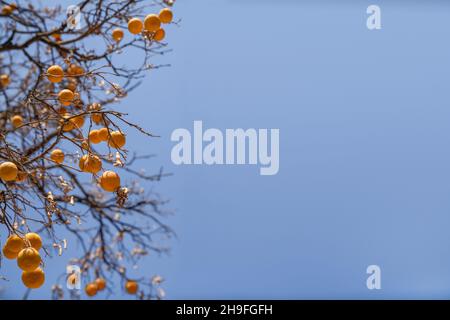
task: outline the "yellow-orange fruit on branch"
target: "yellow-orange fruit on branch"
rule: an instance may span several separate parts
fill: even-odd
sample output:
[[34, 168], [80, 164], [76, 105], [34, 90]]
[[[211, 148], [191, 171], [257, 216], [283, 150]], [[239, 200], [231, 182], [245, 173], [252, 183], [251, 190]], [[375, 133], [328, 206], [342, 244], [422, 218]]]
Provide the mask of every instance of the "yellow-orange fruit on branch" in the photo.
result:
[[113, 192], [120, 187], [120, 178], [118, 174], [112, 171], [105, 171], [100, 178], [100, 185], [104, 190], [109, 192]]
[[99, 157], [95, 155], [83, 155], [80, 159], [79, 163], [79, 167], [81, 171], [93, 173], [96, 173], [100, 171], [102, 167], [102, 163]]
[[161, 10], [159, 14], [159, 18], [161, 22], [167, 24], [171, 22], [172, 22], [173, 18], [173, 14], [170, 8], [165, 8]]
[[137, 34], [141, 33], [142, 29], [143, 29], [143, 25], [142, 21], [138, 18], [133, 18], [128, 21], [128, 28], [129, 32], [136, 35]]
[[99, 124], [103, 121], [103, 118], [101, 113], [95, 113], [91, 114], [91, 119], [94, 123]]
[[18, 169], [16, 165], [14, 163], [10, 162], [4, 162], [0, 164], [0, 178], [4, 180], [5, 181], [12, 181], [16, 179], [18, 173]]
[[40, 236], [36, 233], [27, 233], [25, 236], [25, 238], [35, 250], [40, 250], [42, 246], [42, 240]]
[[98, 130], [98, 136], [101, 140], [102, 141], [106, 141], [110, 138], [109, 137], [108, 129], [105, 127]]
[[62, 150], [58, 149], [54, 149], [51, 153], [50, 155], [50, 159], [55, 162], [59, 164], [63, 163], [65, 156], [65, 155]]
[[138, 286], [137, 282], [130, 280], [128, 281], [127, 281], [125, 285], [125, 290], [126, 288], [127, 293], [132, 294], [136, 294], [137, 290], [138, 290]]
[[70, 120], [74, 123], [75, 128], [80, 128], [84, 125], [85, 119], [84, 121], [84, 116], [80, 115], [78, 116], [77, 116]]
[[120, 148], [124, 146], [126, 142], [126, 139], [124, 134], [119, 131], [115, 131], [110, 133], [110, 136], [108, 141], [108, 145], [111, 147], [116, 148]]
[[11, 15], [14, 10], [14, 7], [10, 5], [7, 5], [3, 6], [1, 12], [3, 13], [1, 14], [7, 15]]
[[102, 278], [97, 278], [95, 281], [95, 283], [97, 286], [98, 291], [101, 291], [105, 289], [106, 285], [106, 280]]
[[29, 247], [31, 248], [26, 248], [20, 251], [17, 258], [17, 263], [20, 269], [24, 270], [25, 271], [32, 271], [39, 267], [39, 266], [41, 262], [41, 258], [37, 250], [33, 248]]
[[97, 294], [98, 289], [96, 284], [94, 283], [90, 283], [86, 285], [85, 290], [86, 294], [90, 297], [91, 297]]
[[80, 128], [84, 125], [84, 118], [82, 115], [76, 116], [75, 117], [72, 115], [68, 113], [67, 113], [63, 115], [64, 120], [65, 119], [69, 119], [70, 120], [65, 123], [64, 123], [62, 128], [65, 132], [73, 130], [77, 128], [79, 129]]
[[23, 123], [23, 119], [20, 115], [16, 115], [11, 118], [11, 122], [14, 128], [20, 127]]
[[40, 287], [44, 284], [45, 280], [45, 275], [42, 269], [40, 268], [36, 268], [35, 270], [29, 271], [24, 271], [22, 274], [22, 281], [26, 287], [32, 289], [36, 289]]
[[102, 141], [99, 137], [99, 130], [91, 130], [89, 133], [89, 141], [94, 144], [97, 144], [101, 142]]
[[63, 106], [69, 106], [72, 102], [74, 98], [74, 94], [71, 90], [67, 89], [64, 89], [60, 91], [58, 95], [58, 98], [60, 102]]
[[64, 76], [64, 72], [61, 66], [57, 65], [53, 65], [47, 69], [47, 77], [51, 83], [58, 83], [62, 81]]
[[71, 64], [67, 70], [67, 73], [72, 76], [80, 76], [84, 74], [84, 69], [80, 66], [76, 64]]
[[147, 15], [144, 21], [144, 27], [146, 31], [154, 32], [160, 29], [161, 23], [161, 21], [157, 14], [150, 14], [148, 15]]
[[10, 79], [9, 75], [5, 74], [1, 74], [3, 75], [0, 75], [0, 83], [1, 87], [7, 87], [10, 83]]
[[161, 41], [165, 38], [165, 30], [161, 28], [157, 30], [153, 35], [153, 40], [160, 42]]
[[122, 29], [118, 28], [117, 28], [112, 31], [112, 39], [113, 37], [114, 41], [119, 42], [123, 39], [124, 35], [124, 33]]
[[3, 256], [8, 259], [12, 260], [17, 258], [18, 252], [15, 252], [8, 250], [6, 246], [4, 246], [2, 250]]
[[24, 248], [24, 240], [20, 237], [17, 235], [13, 234], [6, 240], [5, 247], [9, 251], [18, 253], [20, 251]]

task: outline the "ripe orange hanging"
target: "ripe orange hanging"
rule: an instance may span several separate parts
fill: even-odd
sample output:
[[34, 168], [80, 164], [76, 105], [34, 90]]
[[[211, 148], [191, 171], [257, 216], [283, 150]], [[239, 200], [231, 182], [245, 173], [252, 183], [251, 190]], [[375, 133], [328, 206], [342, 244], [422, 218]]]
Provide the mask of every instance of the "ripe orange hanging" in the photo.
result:
[[5, 248], [10, 251], [18, 253], [20, 251], [24, 248], [24, 240], [20, 237], [18, 235], [12, 234], [14, 235], [9, 236], [7, 240], [6, 239]]
[[9, 75], [5, 74], [1, 74], [3, 75], [0, 75], [0, 83], [1, 87], [5, 88], [6, 87], [10, 84], [10, 79]]
[[59, 149], [55, 149], [51, 152], [50, 156], [50, 159], [59, 164], [63, 163], [65, 156], [65, 154]]
[[95, 296], [97, 293], [98, 289], [96, 284], [94, 283], [90, 283], [86, 285], [85, 290], [86, 294], [90, 297]]
[[3, 256], [8, 259], [12, 260], [17, 258], [18, 252], [14, 252], [9, 250], [8, 249], [5, 245], [2, 249]]
[[95, 281], [95, 283], [97, 286], [98, 291], [101, 291], [105, 289], [106, 285], [106, 280], [102, 278], [97, 278]]
[[63, 106], [69, 106], [72, 102], [74, 99], [74, 93], [70, 90], [68, 89], [64, 89], [60, 91], [58, 95], [58, 98], [60, 102]]
[[133, 18], [129, 20], [128, 24], [128, 28], [129, 32], [136, 35], [137, 34], [141, 33], [142, 29], [143, 29], [143, 25], [142, 21], [138, 18]]
[[117, 28], [112, 31], [112, 37], [116, 42], [120, 42], [123, 38], [124, 37], [124, 33], [122, 29], [118, 28]]
[[102, 167], [102, 163], [99, 157], [95, 155], [83, 155], [80, 160], [79, 162], [79, 166], [80, 170], [85, 172], [94, 173], [94, 174], [100, 171]]
[[24, 270], [25, 271], [32, 271], [39, 267], [39, 266], [41, 262], [41, 258], [37, 250], [31, 247], [23, 249], [19, 252], [17, 259], [17, 263], [20, 269]]
[[125, 290], [126, 288], [127, 293], [132, 294], [136, 294], [136, 293], [138, 290], [138, 286], [137, 282], [130, 280], [128, 280], [125, 285]]
[[147, 15], [144, 21], [144, 27], [146, 31], [154, 32], [158, 30], [159, 29], [161, 25], [161, 21], [157, 14], [150, 14], [148, 15]]
[[16, 179], [18, 173], [18, 169], [16, 165], [14, 163], [10, 162], [4, 162], [0, 164], [0, 178], [4, 180], [5, 181], [12, 181]]
[[165, 38], [165, 30], [161, 28], [157, 30], [153, 35], [153, 40], [160, 42], [161, 41]]
[[126, 140], [125, 136], [122, 132], [118, 131], [115, 131], [110, 133], [110, 136], [108, 141], [108, 145], [111, 147], [116, 148], [120, 148], [124, 146], [126, 142]]
[[45, 275], [42, 269], [41, 268], [37, 268], [34, 270], [28, 271], [24, 271], [22, 274], [22, 281], [26, 287], [32, 289], [36, 289], [40, 287], [44, 284], [45, 280]]
[[105, 126], [104, 128], [99, 129], [98, 136], [101, 140], [102, 141], [107, 141], [109, 139], [109, 135], [108, 130]]
[[67, 73], [71, 76], [80, 76], [84, 74], [84, 69], [80, 66], [76, 64], [70, 64], [69, 68], [67, 69]]
[[91, 114], [91, 120], [98, 125], [99, 124], [103, 121], [103, 118], [101, 113], [95, 113]]
[[19, 115], [16, 115], [11, 118], [11, 122], [14, 128], [16, 128], [22, 126], [23, 122], [23, 118]]
[[91, 130], [89, 133], [89, 141], [94, 144], [97, 144], [101, 142], [102, 141], [99, 137], [99, 130]]
[[167, 24], [171, 22], [172, 22], [173, 18], [173, 14], [170, 8], [165, 8], [161, 10], [159, 14], [159, 19], [160, 19], [162, 23]]
[[105, 171], [102, 175], [100, 179], [100, 185], [104, 190], [109, 192], [113, 192], [118, 188], [120, 187], [120, 178], [117, 173], [116, 173], [112, 171]]
[[57, 65], [53, 65], [47, 69], [47, 77], [49, 81], [54, 83], [58, 83], [62, 81], [64, 76], [64, 72], [61, 66]]
[[42, 246], [42, 240], [40, 236], [36, 233], [27, 233], [25, 236], [25, 238], [35, 250], [40, 250]]

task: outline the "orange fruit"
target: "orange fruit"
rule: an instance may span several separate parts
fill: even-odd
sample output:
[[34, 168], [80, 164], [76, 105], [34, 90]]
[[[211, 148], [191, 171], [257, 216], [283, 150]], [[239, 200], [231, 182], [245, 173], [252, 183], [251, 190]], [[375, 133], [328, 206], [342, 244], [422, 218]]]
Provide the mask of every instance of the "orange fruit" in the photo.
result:
[[20, 251], [24, 248], [24, 240], [20, 237], [18, 235], [12, 234], [14, 235], [9, 236], [7, 240], [6, 239], [5, 248], [8, 250], [12, 252], [18, 253]]
[[99, 137], [101, 141], [107, 141], [109, 139], [108, 128], [105, 127], [98, 130], [98, 137]]
[[72, 102], [74, 98], [74, 94], [71, 90], [67, 89], [64, 89], [60, 91], [58, 95], [58, 98], [60, 102], [63, 106], [69, 106]]
[[138, 290], [138, 286], [137, 282], [130, 280], [128, 280], [125, 285], [125, 290], [126, 288], [127, 293], [132, 294], [136, 294], [137, 290]]
[[112, 37], [116, 42], [120, 42], [123, 38], [124, 37], [124, 33], [122, 29], [118, 28], [117, 28], [112, 31]]
[[172, 9], [167, 8], [163, 8], [159, 13], [159, 18], [162, 23], [166, 24], [170, 23], [173, 19], [173, 14], [171, 10]]
[[70, 120], [63, 124], [62, 130], [66, 132], [69, 131], [73, 130], [77, 128], [80, 129], [84, 124], [84, 118], [82, 115], [76, 116], [71, 115], [73, 114], [67, 113], [63, 115], [64, 120], [65, 119], [69, 119], [70, 117]]
[[65, 154], [59, 149], [54, 149], [51, 153], [50, 155], [50, 159], [55, 162], [59, 164], [63, 163], [65, 156]]
[[94, 283], [90, 283], [86, 285], [85, 290], [86, 294], [90, 297], [95, 296], [97, 293], [98, 289], [96, 284]]
[[89, 141], [94, 144], [97, 144], [101, 142], [102, 141], [99, 137], [98, 132], [99, 134], [99, 130], [91, 130], [89, 133]]
[[91, 114], [91, 120], [98, 125], [99, 124], [103, 121], [103, 118], [101, 113], [95, 113]]
[[97, 286], [98, 291], [101, 291], [105, 289], [106, 285], [106, 280], [102, 278], [97, 278], [95, 281], [95, 283]]
[[57, 65], [53, 65], [47, 69], [47, 77], [51, 83], [58, 83], [62, 81], [64, 76], [64, 72], [61, 66]]
[[10, 79], [9, 75], [5, 74], [1, 74], [3, 75], [0, 75], [0, 83], [2, 87], [7, 87], [10, 83]]
[[161, 41], [165, 38], [165, 30], [161, 28], [157, 30], [153, 35], [153, 40], [160, 42]]
[[0, 178], [4, 180], [5, 181], [12, 181], [16, 179], [18, 173], [18, 169], [16, 165], [14, 163], [10, 162], [4, 162], [0, 164]]
[[20, 115], [16, 115], [11, 118], [11, 121], [14, 128], [20, 127], [23, 123], [23, 119]]
[[67, 86], [66, 84], [67, 89], [71, 90], [71, 91], [75, 92], [76, 88], [77, 88], [78, 82], [76, 78], [69, 78], [67, 82]]
[[80, 160], [79, 163], [79, 167], [81, 171], [92, 173], [96, 173], [100, 171], [102, 167], [102, 163], [99, 157], [95, 155], [83, 155]]
[[31, 247], [27, 248], [25, 248], [20, 251], [17, 257], [17, 263], [20, 269], [21, 269], [25, 271], [32, 271], [39, 267], [39, 266], [41, 262], [41, 258], [37, 250]]
[[4, 5], [2, 8], [2, 14], [7, 15], [13, 14], [12, 13], [14, 9], [11, 5]]
[[27, 233], [25, 236], [25, 238], [30, 244], [34, 249], [39, 250], [42, 246], [42, 240], [40, 236], [36, 233]]
[[17, 258], [18, 252], [14, 252], [9, 250], [5, 245], [2, 250], [3, 256], [8, 259], [12, 260]]
[[110, 136], [108, 141], [108, 145], [111, 147], [116, 148], [120, 148], [124, 146], [126, 142], [126, 140], [125, 136], [122, 132], [118, 131], [114, 131], [110, 133]]
[[141, 33], [142, 29], [143, 29], [143, 25], [142, 21], [138, 18], [133, 18], [128, 21], [128, 28], [129, 32], [136, 35], [137, 34]]
[[30, 271], [24, 271], [22, 274], [22, 281], [27, 288], [36, 289], [40, 287], [44, 284], [45, 280], [45, 275], [42, 269], [38, 267], [34, 270]]
[[100, 178], [100, 185], [104, 190], [109, 192], [113, 192], [118, 188], [120, 187], [120, 178], [118, 174], [112, 171], [105, 171]]
[[72, 120], [74, 124], [75, 128], [81, 128], [84, 124], [85, 120], [84, 122], [84, 116], [80, 115], [75, 117]]
[[160, 28], [161, 24], [161, 21], [157, 14], [150, 14], [148, 15], [147, 15], [144, 21], [144, 27], [146, 31], [148, 31], [152, 32], [156, 31]]
[[67, 73], [72, 76], [79, 76], [84, 74], [84, 69], [80, 66], [76, 64], [70, 64], [70, 65], [67, 70]]
[[64, 122], [65, 121], [61, 120], [62, 124], [63, 122], [62, 129], [65, 133], [66, 132], [73, 130], [75, 128], [73, 120], [72, 115], [68, 113], [67, 113], [63, 115], [64, 120], [65, 119], [72, 118]]

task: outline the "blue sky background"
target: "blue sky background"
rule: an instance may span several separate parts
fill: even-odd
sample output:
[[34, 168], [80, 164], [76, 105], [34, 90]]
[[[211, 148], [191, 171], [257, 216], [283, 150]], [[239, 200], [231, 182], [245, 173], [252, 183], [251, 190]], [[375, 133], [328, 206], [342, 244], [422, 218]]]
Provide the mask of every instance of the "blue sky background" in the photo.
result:
[[[156, 153], [159, 157], [140, 164], [148, 171], [156, 171], [161, 165], [174, 174], [155, 187], [162, 194], [172, 200], [169, 206], [178, 212], [166, 221], [178, 232], [171, 255], [148, 259], [140, 268], [140, 273], [161, 274], [166, 280], [164, 285], [169, 299], [258, 298], [296, 299], [305, 298], [450, 298], [450, 81], [449, 9], [444, 1], [348, 1], [336, 3], [329, 1], [274, 1], [178, 0], [174, 9], [177, 17], [183, 19], [180, 28], [170, 26], [167, 39], [174, 52], [156, 60], [173, 66], [152, 72], [141, 87], [120, 105], [137, 121], [162, 137], [149, 140], [132, 131], [128, 138], [133, 149], [142, 153]], [[194, 120], [202, 120], [205, 128], [280, 128], [280, 170], [277, 176], [260, 176], [257, 166], [174, 166], [170, 159], [170, 133], [177, 128], [192, 128]], [[13, 262], [6, 261], [1, 272], [11, 279], [3, 284], [5, 297], [20, 298], [24, 290]], [[34, 291], [29, 298], [50, 298], [51, 275], [61, 274], [68, 259], [68, 254], [47, 262], [48, 280], [44, 288]], [[382, 11], [382, 31], [369, 31], [366, 27], [366, 9], [369, 4], [380, 4]], [[382, 272], [382, 290], [371, 291], [366, 288], [366, 267], [372, 264], [380, 265]], [[116, 289], [118, 299], [125, 297]]]

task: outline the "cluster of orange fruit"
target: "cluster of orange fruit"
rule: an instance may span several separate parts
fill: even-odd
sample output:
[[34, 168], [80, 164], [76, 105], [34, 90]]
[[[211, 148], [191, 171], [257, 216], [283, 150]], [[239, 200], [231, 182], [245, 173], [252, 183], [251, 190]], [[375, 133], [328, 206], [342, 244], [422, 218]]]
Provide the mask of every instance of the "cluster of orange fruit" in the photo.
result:
[[[91, 130], [88, 135], [88, 142], [95, 144], [106, 141], [110, 147], [119, 149], [125, 145], [126, 141], [125, 135], [120, 131], [110, 131], [107, 127], [102, 127], [104, 128]], [[102, 164], [101, 160], [98, 156], [91, 154], [87, 154], [82, 156], [79, 162], [79, 167], [81, 171], [96, 174], [102, 169]], [[105, 191], [112, 192], [117, 190], [120, 186], [120, 178], [117, 173], [110, 171], [105, 171], [100, 178], [100, 185]], [[76, 116], [66, 113], [63, 116], [64, 120], [62, 126], [62, 131], [70, 131], [76, 129], [80, 129], [84, 124], [84, 116]], [[59, 83], [64, 79], [65, 75], [63, 68], [58, 65], [53, 65], [47, 69], [47, 77], [51, 83]], [[58, 99], [63, 107], [71, 105], [75, 97], [75, 93], [69, 89], [62, 89], [58, 95]], [[58, 164], [62, 164], [66, 155], [59, 149], [53, 149], [50, 155], [51, 160]], [[94, 123], [99, 124], [103, 123], [103, 117], [101, 113], [92, 113], [91, 118]], [[74, 72], [80, 76], [84, 71], [78, 67]], [[68, 72], [69, 76], [73, 75], [74, 71]], [[87, 145], [84, 145], [85, 149], [88, 149]]]
[[[157, 14], [151, 14], [147, 15], [143, 22], [140, 18], [133, 18], [128, 21], [128, 29], [130, 33], [135, 35], [139, 34], [143, 31], [148, 32], [153, 40], [160, 42], [165, 38], [165, 30], [161, 26], [161, 24], [168, 24], [172, 22], [173, 18], [173, 14], [170, 8], [164, 8]], [[124, 38], [124, 34], [123, 29], [117, 28], [112, 31], [112, 37], [116, 42], [120, 42]]]
[[35, 289], [41, 287], [45, 281], [45, 275], [42, 269], [39, 267], [41, 263], [41, 258], [39, 252], [42, 246], [42, 241], [40, 236], [35, 233], [27, 233], [24, 238], [14, 234], [8, 238], [2, 250], [4, 256], [9, 260], [17, 259], [17, 264], [20, 269], [23, 270], [22, 275], [22, 281], [27, 288]]
[[97, 278], [94, 282], [90, 283], [85, 286], [85, 291], [88, 296], [91, 297], [96, 295], [98, 291], [100, 291], [104, 290], [106, 286], [106, 282], [105, 279], [101, 278]]
[[[87, 284], [85, 287], [85, 291], [88, 296], [91, 297], [95, 296], [98, 292], [104, 290], [106, 286], [106, 282], [105, 279], [101, 278], [97, 278], [96, 280], [92, 282]], [[125, 285], [125, 289], [127, 293], [132, 294], [136, 294], [138, 290], [138, 284], [137, 282], [132, 280], [128, 280]]]

